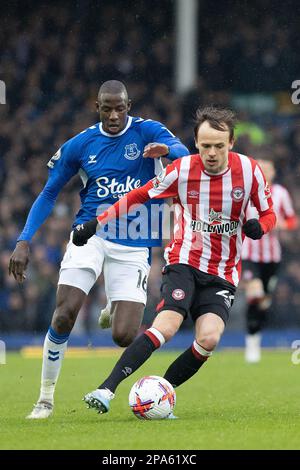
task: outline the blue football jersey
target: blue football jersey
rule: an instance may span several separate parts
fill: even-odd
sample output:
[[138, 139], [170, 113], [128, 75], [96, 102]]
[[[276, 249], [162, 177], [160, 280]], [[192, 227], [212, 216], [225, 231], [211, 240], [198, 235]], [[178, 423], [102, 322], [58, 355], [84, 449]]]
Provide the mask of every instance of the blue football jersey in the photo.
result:
[[[53, 205], [59, 191], [75, 174], [79, 173], [83, 184], [83, 188], [80, 193], [81, 203], [80, 209], [76, 216], [73, 227], [89, 220], [105, 210], [132, 189], [142, 186], [162, 170], [161, 159], [143, 158], [144, 147], [149, 143], [154, 142], [165, 143], [170, 149], [169, 157], [173, 159], [181, 157], [189, 153], [187, 148], [162, 124], [158, 122], [129, 116], [125, 128], [119, 133], [115, 135], [107, 133], [103, 130], [102, 123], [98, 123], [88, 128], [65, 143], [48, 162], [49, 172], [49, 179], [40, 197], [48, 200], [48, 207], [44, 207], [46, 211]], [[151, 200], [147, 204], [111, 223], [99, 231], [98, 235], [110, 240], [124, 245], [149, 247], [161, 245], [162, 201], [158, 200]], [[43, 221], [34, 206], [39, 204], [38, 199], [33, 206], [24, 229], [19, 239], [30, 239], [33, 233]]]

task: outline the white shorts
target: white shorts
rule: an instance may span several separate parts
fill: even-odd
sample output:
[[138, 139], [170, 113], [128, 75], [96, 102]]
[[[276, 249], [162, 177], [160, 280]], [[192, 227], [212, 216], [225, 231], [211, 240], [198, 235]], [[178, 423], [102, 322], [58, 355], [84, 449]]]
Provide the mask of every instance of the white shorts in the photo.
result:
[[95, 235], [89, 239], [87, 244], [79, 248], [70, 241], [69, 242], [64, 257], [61, 264], [60, 273], [58, 284], [68, 285], [79, 288], [87, 294], [96, 282], [103, 270], [104, 276], [106, 296], [111, 301], [125, 300], [130, 301], [140, 302], [146, 305], [147, 297], [147, 281], [150, 268], [148, 261], [149, 253], [149, 249], [144, 247], [130, 247], [110, 242]]

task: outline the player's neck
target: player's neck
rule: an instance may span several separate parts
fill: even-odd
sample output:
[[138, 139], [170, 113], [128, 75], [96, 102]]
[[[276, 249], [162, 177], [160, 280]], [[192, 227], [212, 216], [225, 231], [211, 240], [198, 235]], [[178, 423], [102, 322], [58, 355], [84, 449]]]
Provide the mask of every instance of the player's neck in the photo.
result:
[[206, 173], [211, 176], [217, 176], [221, 175], [226, 172], [229, 168], [228, 164], [227, 166], [218, 172], [211, 172], [206, 169], [205, 170]]

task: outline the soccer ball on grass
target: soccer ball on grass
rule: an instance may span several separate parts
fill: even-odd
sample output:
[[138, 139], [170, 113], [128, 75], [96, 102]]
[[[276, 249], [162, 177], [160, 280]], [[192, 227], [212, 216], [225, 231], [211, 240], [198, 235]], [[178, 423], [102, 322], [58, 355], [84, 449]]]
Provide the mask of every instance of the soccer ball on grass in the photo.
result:
[[137, 418], [141, 419], [156, 420], [168, 418], [171, 413], [172, 413], [176, 403], [176, 394], [171, 384], [164, 378], [157, 376], [145, 376], [137, 381], [132, 387], [129, 396], [129, 406]]

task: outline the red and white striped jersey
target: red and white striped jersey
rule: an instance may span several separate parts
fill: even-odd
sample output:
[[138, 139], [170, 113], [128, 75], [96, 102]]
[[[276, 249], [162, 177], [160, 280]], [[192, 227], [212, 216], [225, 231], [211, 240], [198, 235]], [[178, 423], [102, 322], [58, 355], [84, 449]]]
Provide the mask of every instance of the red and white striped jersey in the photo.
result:
[[[272, 232], [268, 233], [259, 240], [253, 240], [247, 237], [244, 240], [242, 252], [242, 259], [257, 262], [267, 263], [274, 262], [280, 262], [282, 254], [278, 234], [278, 230], [273, 230]], [[270, 189], [271, 189], [273, 204], [273, 208], [276, 215], [278, 224], [282, 226], [282, 222], [291, 222], [286, 224], [286, 229], [292, 229], [296, 227], [297, 222], [291, 198], [287, 189], [279, 184], [273, 184]], [[246, 219], [258, 218], [258, 213], [256, 208], [250, 203], [246, 212]]]
[[242, 226], [245, 221], [245, 212], [250, 199], [260, 214], [260, 222], [265, 233], [273, 228], [276, 218], [272, 208], [272, 199], [263, 174], [257, 163], [252, 158], [233, 152], [229, 152], [228, 168], [222, 174], [213, 175], [206, 172], [199, 154], [187, 156], [173, 162], [158, 176], [142, 187], [135, 189], [97, 218], [100, 223], [106, 223], [109, 219], [120, 215], [126, 205], [128, 210], [133, 204], [142, 203], [151, 198], [164, 198], [173, 197], [174, 209], [174, 238], [165, 250], [165, 258], [167, 264], [181, 263], [190, 265], [206, 273], [218, 276], [237, 286], [240, 275], [240, 261], [243, 239]]

